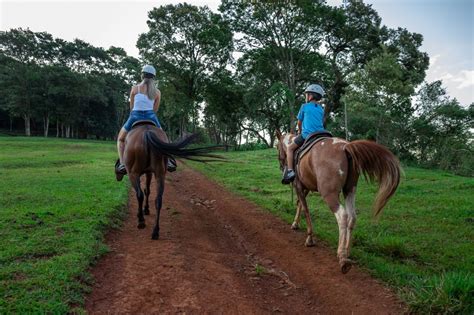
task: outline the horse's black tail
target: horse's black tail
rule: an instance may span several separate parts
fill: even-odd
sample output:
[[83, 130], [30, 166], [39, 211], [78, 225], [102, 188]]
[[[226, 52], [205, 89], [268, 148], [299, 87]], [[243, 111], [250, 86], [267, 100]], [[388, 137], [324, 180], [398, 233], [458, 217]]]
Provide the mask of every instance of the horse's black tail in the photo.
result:
[[170, 157], [174, 157], [197, 161], [202, 162], [206, 162], [223, 160], [224, 158], [221, 156], [210, 153], [214, 150], [222, 147], [220, 146], [212, 146], [193, 148], [188, 149], [184, 148], [191, 143], [197, 136], [196, 134], [191, 135], [183, 139], [178, 142], [172, 143], [167, 143], [160, 140], [156, 134], [150, 130], [145, 131], [145, 141], [147, 149], [157, 154], [161, 154]]

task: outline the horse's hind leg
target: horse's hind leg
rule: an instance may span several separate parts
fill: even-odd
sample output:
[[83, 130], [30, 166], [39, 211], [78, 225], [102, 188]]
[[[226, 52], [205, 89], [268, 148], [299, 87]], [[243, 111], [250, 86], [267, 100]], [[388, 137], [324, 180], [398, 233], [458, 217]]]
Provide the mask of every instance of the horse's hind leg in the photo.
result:
[[339, 199], [339, 194], [336, 192], [332, 192], [322, 196], [325, 201], [335, 216], [338, 224], [339, 230], [339, 238], [337, 255], [338, 257], [340, 266], [343, 273], [347, 273], [350, 269], [352, 264], [348, 257], [348, 249], [347, 245], [351, 241], [347, 237], [351, 235], [348, 232], [349, 214], [347, 210], [340, 204]]
[[160, 214], [162, 206], [162, 202], [164, 190], [165, 183], [164, 176], [159, 176], [155, 174], [157, 181], [158, 186], [157, 197], [155, 203], [157, 213], [156, 216], [156, 221], [155, 226], [152, 233], [152, 239], [157, 240], [159, 237], [159, 233], [160, 227], [159, 229], [160, 219]]
[[[299, 228], [301, 217], [301, 213], [302, 207], [301, 203], [298, 197], [297, 203], [297, 207], [295, 216], [291, 228], [294, 230], [298, 230]], [[306, 197], [309, 191], [307, 190], [304, 191], [304, 196]]]
[[145, 193], [145, 204], [144, 213], [145, 215], [149, 215], [150, 214], [149, 205], [150, 186], [151, 185], [152, 173], [146, 173], [146, 185], [144, 193]]
[[355, 226], [356, 222], [355, 196], [356, 194], [356, 186], [354, 186], [345, 197], [345, 200], [346, 212], [348, 216], [347, 228], [346, 233], [346, 241], [345, 246], [347, 253], [347, 257], [351, 256], [350, 255], [351, 242], [352, 236], [352, 232]]
[[144, 216], [143, 209], [144, 194], [141, 188], [140, 181], [140, 176], [136, 174], [129, 174], [129, 177], [132, 184], [136, 192], [137, 199], [139, 204], [137, 218], [138, 216], [138, 228], [141, 229], [145, 228], [145, 220]]

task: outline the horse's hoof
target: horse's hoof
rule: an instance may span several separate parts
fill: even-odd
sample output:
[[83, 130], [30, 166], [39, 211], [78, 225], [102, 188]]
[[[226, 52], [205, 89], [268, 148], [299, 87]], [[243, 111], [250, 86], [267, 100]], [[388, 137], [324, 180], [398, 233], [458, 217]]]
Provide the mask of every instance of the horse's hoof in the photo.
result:
[[152, 239], [154, 240], [158, 240], [159, 238], [159, 234], [157, 233], [155, 234], [154, 232], [152, 235]]
[[144, 214], [147, 215], [151, 214], [150, 213], [150, 212], [149, 208], [145, 208], [144, 210]]
[[315, 243], [313, 239], [311, 238], [307, 238], [305, 244], [306, 247], [311, 247], [315, 246]]
[[291, 226], [291, 229], [294, 230], [298, 230], [299, 228], [298, 224], [297, 223], [293, 223]]
[[146, 226], [145, 222], [139, 222], [137, 226], [138, 229], [144, 229]]
[[351, 260], [347, 259], [343, 259], [340, 263], [341, 268], [341, 272], [344, 274], [348, 273], [350, 270], [353, 264]]

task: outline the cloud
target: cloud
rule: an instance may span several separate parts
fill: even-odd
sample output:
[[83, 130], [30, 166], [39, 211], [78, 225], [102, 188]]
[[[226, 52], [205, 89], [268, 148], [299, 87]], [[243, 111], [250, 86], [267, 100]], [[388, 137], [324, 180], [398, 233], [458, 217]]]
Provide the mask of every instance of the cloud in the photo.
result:
[[441, 56], [441, 54], [437, 54], [431, 57], [430, 58], [429, 63], [430, 61], [430, 67], [434, 67], [434, 66], [437, 62]]
[[446, 83], [455, 83], [457, 89], [462, 89], [467, 88], [471, 86], [474, 86], [474, 70], [462, 70], [455, 74], [447, 73], [446, 73], [438, 78], [442, 80]]
[[459, 89], [463, 89], [469, 87], [474, 86], [474, 70], [462, 70], [456, 77], [452, 78], [453, 83], [454, 82], [458, 82], [460, 84], [456, 87]]

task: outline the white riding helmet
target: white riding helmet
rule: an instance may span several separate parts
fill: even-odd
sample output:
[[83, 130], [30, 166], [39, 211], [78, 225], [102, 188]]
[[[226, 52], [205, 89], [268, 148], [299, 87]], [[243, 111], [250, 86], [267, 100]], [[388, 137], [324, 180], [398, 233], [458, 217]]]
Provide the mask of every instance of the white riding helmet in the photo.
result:
[[144, 67], [143, 65], [142, 72], [144, 73], [153, 74], [151, 75], [156, 76], [156, 72], [155, 68], [151, 65], [145, 65]]
[[323, 97], [325, 94], [325, 92], [321, 86], [317, 84], [311, 84], [305, 89], [304, 93], [310, 92], [311, 93], [317, 93], [321, 95]]

